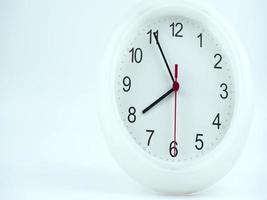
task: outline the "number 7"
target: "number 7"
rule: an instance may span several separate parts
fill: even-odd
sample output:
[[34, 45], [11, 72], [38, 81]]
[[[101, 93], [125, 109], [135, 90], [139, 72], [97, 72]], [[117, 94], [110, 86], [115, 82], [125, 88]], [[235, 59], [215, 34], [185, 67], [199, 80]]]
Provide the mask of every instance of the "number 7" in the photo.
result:
[[150, 133], [149, 140], [148, 138], [147, 146], [150, 146], [150, 142], [152, 137], [154, 133], [154, 130], [146, 130], [146, 132]]

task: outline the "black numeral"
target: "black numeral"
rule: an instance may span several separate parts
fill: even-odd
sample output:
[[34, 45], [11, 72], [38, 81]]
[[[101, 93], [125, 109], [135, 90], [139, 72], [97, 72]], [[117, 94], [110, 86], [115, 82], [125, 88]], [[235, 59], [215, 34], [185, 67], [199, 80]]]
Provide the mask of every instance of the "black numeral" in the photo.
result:
[[130, 90], [131, 86], [131, 81], [130, 77], [126, 76], [123, 78], [123, 86], [124, 84], [123, 90], [124, 92], [128, 92]]
[[150, 146], [150, 142], [152, 137], [154, 133], [154, 130], [146, 130], [146, 132], [150, 133], [150, 135], [148, 139], [147, 146]]
[[221, 90], [225, 93], [222, 94], [221, 92], [220, 96], [222, 99], [226, 99], [228, 96], [228, 90], [227, 92], [228, 87], [226, 83], [223, 83], [219, 86], [224, 90]]
[[195, 147], [198, 151], [199, 150], [203, 149], [204, 145], [204, 143], [202, 139], [200, 137], [204, 136], [202, 135], [204, 134], [196, 134], [196, 137], [195, 142], [199, 144], [198, 146], [196, 143]]
[[220, 121], [220, 114], [218, 113], [213, 121], [213, 123], [212, 124], [218, 127], [216, 128], [219, 129], [220, 129], [221, 124]]
[[183, 24], [179, 22], [180, 23], [175, 23], [173, 22], [170, 26], [172, 29], [172, 37], [182, 37], [184, 36], [179, 33], [181, 32], [183, 28]]
[[178, 154], [178, 150], [176, 146], [177, 146], [177, 142], [176, 141], [172, 141], [170, 144], [169, 148], [169, 152], [172, 157], [176, 157]]
[[222, 55], [217, 53], [217, 54], [214, 55], [214, 57], [216, 60], [218, 56], [219, 58], [219, 59], [214, 66], [215, 69], [222, 69], [222, 67], [220, 66], [218, 66], [222, 60]]
[[143, 53], [141, 48], [132, 48], [129, 52], [131, 55], [131, 61], [132, 63], [136, 62], [134, 63], [139, 63], [141, 62], [143, 57]]
[[151, 28], [147, 33], [148, 36], [149, 34], [149, 44], [152, 44], [153, 38], [153, 33], [157, 34], [156, 35], [157, 38], [158, 36], [158, 32], [160, 31], [156, 30], [154, 33]]
[[201, 33], [196, 37], [200, 39], [200, 48], [202, 48], [202, 33]]
[[136, 111], [135, 107], [131, 107], [128, 109], [129, 115], [128, 116], [128, 120], [130, 123], [134, 123], [136, 120], [136, 114], [135, 116]]

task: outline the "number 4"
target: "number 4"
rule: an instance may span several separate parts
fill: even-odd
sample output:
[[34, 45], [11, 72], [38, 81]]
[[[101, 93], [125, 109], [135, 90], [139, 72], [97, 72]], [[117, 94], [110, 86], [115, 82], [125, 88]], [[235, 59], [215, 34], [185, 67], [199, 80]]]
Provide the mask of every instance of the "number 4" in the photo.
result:
[[221, 124], [220, 121], [220, 114], [218, 113], [212, 123], [213, 125], [217, 126], [217, 129], [220, 129]]

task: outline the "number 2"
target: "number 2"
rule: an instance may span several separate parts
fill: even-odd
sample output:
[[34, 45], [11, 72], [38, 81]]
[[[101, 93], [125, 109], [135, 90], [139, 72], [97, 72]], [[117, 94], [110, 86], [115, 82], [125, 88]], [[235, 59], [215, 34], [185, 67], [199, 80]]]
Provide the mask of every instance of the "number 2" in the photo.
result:
[[222, 60], [222, 55], [217, 53], [214, 55], [215, 60], [218, 56], [219, 58], [219, 59], [215, 65], [214, 64], [214, 69], [222, 69], [222, 67], [220, 66], [218, 66]]

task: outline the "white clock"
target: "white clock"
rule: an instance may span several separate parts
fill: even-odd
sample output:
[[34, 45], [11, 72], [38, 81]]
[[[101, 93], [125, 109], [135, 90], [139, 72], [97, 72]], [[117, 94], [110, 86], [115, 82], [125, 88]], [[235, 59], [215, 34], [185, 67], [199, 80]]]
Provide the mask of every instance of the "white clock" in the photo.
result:
[[153, 2], [136, 11], [133, 15], [120, 24], [114, 33], [106, 54], [100, 75], [101, 77], [99, 102], [101, 122], [106, 139], [112, 153], [121, 167], [131, 176], [140, 182], [158, 191], [169, 193], [191, 193], [207, 187], [223, 176], [233, 165], [241, 152], [242, 148], [247, 136], [252, 118], [252, 90], [248, 60], [241, 43], [227, 23], [210, 7], [186, 1], [171, 1]]

